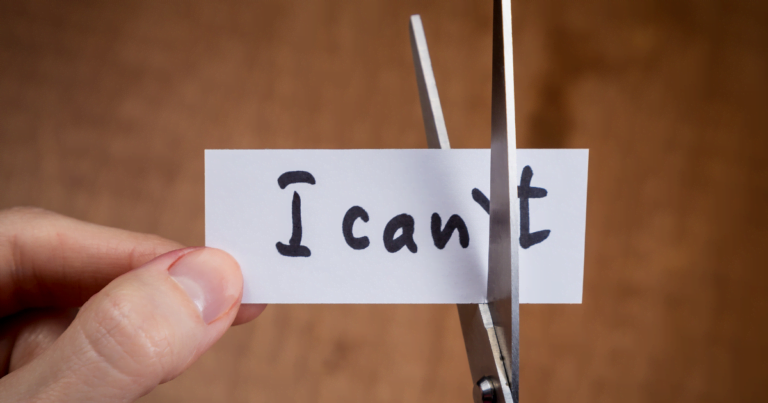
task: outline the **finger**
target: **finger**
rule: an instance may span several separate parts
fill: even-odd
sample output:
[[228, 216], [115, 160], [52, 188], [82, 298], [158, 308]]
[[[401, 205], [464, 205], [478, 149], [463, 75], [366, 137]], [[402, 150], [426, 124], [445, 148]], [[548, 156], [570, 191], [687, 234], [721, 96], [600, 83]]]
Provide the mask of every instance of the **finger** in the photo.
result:
[[[54, 318], [67, 310], [55, 309], [31, 309], [0, 319], [0, 377], [8, 373], [10, 367], [17, 368], [20, 359], [24, 360], [27, 353], [35, 354], [37, 342], [45, 343], [48, 334], [56, 332]], [[13, 353], [21, 346], [25, 352], [21, 355]], [[62, 333], [64, 329], [55, 336], [57, 337]], [[70, 322], [75, 316], [71, 314]], [[38, 322], [43, 322], [40, 328]], [[50, 325], [53, 329], [47, 329]], [[17, 364], [11, 365], [12, 361]]]
[[48, 347], [52, 345], [71, 323], [77, 311], [73, 309], [42, 309], [22, 313], [19, 319], [20, 326], [13, 344], [8, 364], [8, 371], [14, 371], [22, 367], [43, 353]]
[[236, 316], [232, 325], [234, 326], [246, 323], [252, 320], [261, 315], [268, 305], [265, 304], [241, 304]]
[[0, 316], [5, 316], [26, 308], [56, 306], [73, 307], [82, 305], [86, 300], [116, 277], [141, 265], [160, 254], [179, 248], [180, 244], [152, 235], [142, 234], [91, 224], [36, 208], [17, 208], [0, 211]]
[[216, 341], [232, 323], [237, 312], [242, 294], [242, 276], [237, 262], [223, 251], [206, 248], [190, 248], [166, 254], [116, 279], [85, 304], [72, 324], [53, 345], [35, 360], [0, 380], [0, 401], [131, 401], [149, 392], [152, 388], [177, 376]]

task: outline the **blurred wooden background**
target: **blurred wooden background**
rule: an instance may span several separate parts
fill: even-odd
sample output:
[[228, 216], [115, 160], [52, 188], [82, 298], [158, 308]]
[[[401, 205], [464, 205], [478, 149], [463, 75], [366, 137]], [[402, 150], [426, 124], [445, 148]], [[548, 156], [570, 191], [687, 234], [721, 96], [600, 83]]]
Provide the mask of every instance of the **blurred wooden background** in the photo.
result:
[[[521, 0], [513, 2], [519, 146], [591, 149], [584, 304], [575, 306], [523, 306], [521, 397], [528, 402], [768, 402], [768, 208], [768, 7], [764, 1], [646, 0]], [[211, 148], [426, 148], [408, 39], [408, 16], [422, 14], [453, 147], [489, 147], [490, 111], [491, 1], [437, 1], [89, 2], [0, 1], [0, 208], [31, 204], [101, 224], [154, 233], [192, 245], [204, 242], [203, 149]], [[272, 305], [258, 321], [232, 330], [186, 373], [143, 398], [141, 402], [470, 402], [471, 383], [454, 306], [324, 306]]]

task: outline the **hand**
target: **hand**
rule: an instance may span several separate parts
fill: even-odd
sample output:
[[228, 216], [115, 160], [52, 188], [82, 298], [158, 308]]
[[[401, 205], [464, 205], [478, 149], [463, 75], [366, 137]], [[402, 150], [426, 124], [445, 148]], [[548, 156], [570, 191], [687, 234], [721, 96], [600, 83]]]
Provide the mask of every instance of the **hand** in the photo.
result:
[[18, 208], [0, 212], [0, 376], [0, 402], [39, 401], [92, 401], [115, 402], [132, 401], [180, 374], [233, 325], [252, 320], [264, 310], [264, 305], [240, 305], [242, 294], [242, 274], [236, 261], [223, 251], [209, 248], [187, 248], [163, 238], [90, 224], [38, 209]]

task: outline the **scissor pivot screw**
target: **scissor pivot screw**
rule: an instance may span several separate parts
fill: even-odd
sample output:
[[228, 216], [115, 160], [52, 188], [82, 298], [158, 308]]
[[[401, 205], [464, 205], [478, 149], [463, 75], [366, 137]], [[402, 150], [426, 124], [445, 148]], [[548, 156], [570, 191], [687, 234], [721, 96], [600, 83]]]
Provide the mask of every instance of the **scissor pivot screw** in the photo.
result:
[[474, 390], [474, 401], [477, 403], [496, 403], [496, 390], [495, 385], [497, 383], [493, 377], [487, 376], [480, 379], [476, 384]]

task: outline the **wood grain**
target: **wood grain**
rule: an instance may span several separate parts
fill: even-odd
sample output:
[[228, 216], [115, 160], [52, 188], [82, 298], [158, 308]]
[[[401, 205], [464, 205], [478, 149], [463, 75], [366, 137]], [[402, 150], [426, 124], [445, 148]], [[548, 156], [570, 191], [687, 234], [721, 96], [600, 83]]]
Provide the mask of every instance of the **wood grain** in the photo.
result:
[[[523, 306], [521, 396], [529, 402], [767, 402], [768, 318], [768, 201], [768, 51], [768, 11], [764, 1], [616, 1], [519, 0], [513, 3], [519, 139], [521, 147], [582, 147], [591, 149], [584, 304], [573, 306]], [[92, 222], [158, 234], [191, 245], [204, 243], [203, 150], [207, 148], [426, 148], [408, 39], [408, 15], [422, 14], [452, 146], [489, 147], [490, 119], [491, 2], [428, 1], [100, 2], [4, 1], [0, 3], [0, 207], [36, 205]], [[472, 387], [454, 306], [272, 305], [256, 322], [233, 329], [181, 377], [156, 389], [141, 401], [227, 402], [469, 402]]]

